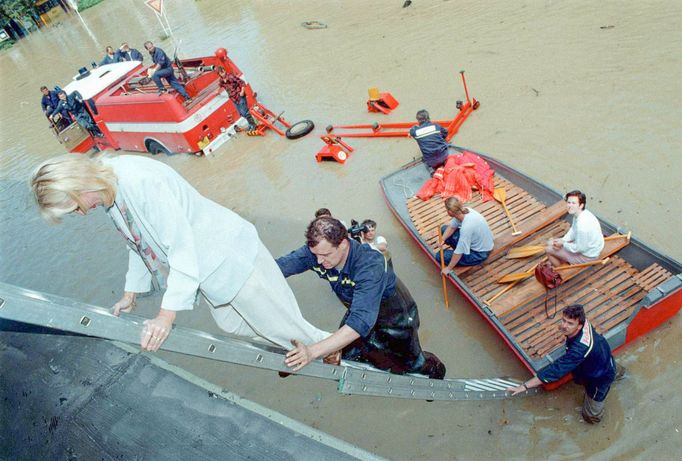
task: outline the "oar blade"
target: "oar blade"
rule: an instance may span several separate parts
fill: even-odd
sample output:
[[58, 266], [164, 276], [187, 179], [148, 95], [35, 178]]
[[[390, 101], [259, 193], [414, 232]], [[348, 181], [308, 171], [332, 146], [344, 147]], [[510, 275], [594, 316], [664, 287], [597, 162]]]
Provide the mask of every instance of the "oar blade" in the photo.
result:
[[504, 202], [506, 199], [506, 190], [503, 188], [495, 188], [494, 191], [493, 195], [496, 200], [500, 202]]
[[506, 256], [507, 258], [511, 259], [515, 259], [528, 257], [536, 255], [544, 252], [544, 247], [540, 246], [526, 246], [520, 247], [510, 249]]

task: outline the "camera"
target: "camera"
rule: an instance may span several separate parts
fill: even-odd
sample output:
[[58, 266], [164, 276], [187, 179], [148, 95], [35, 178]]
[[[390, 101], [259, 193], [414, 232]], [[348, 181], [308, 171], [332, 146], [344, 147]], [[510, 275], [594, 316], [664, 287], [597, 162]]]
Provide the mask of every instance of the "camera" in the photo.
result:
[[360, 234], [363, 232], [367, 232], [369, 229], [367, 225], [361, 225], [355, 220], [351, 220], [351, 226], [348, 230], [349, 237], [354, 239], [360, 242]]

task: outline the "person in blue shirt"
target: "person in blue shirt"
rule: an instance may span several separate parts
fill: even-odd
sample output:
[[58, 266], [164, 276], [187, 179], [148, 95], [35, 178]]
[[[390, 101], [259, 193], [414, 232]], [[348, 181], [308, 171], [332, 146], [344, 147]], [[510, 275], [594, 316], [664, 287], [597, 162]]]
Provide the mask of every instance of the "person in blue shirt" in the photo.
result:
[[329, 217], [320, 217], [311, 222], [306, 231], [306, 244], [294, 251], [275, 260], [286, 278], [310, 270], [328, 283], [338, 298], [348, 309], [341, 322], [339, 329], [329, 337], [317, 343], [306, 345], [296, 339], [291, 340], [295, 347], [286, 356], [285, 363], [296, 372], [315, 359], [329, 357], [341, 350], [344, 359], [364, 362], [396, 374], [419, 373], [435, 379], [443, 379], [446, 371], [445, 365], [433, 354], [422, 350], [418, 336], [419, 316], [416, 304], [407, 288], [387, 265], [382, 254], [368, 245], [349, 239], [347, 230], [339, 220]]
[[59, 101], [58, 97], [56, 92], [50, 90], [45, 86], [41, 86], [40, 90], [42, 94], [41, 102], [41, 106], [43, 111], [46, 115], [54, 109], [58, 105]]
[[116, 63], [118, 62], [118, 58], [114, 51], [113, 47], [109, 46], [107, 46], [105, 50], [106, 53], [104, 58], [101, 61], [99, 65], [101, 66]]
[[165, 78], [169, 85], [175, 89], [184, 99], [187, 104], [192, 101], [185, 89], [175, 77], [171, 61], [166, 54], [161, 48], [155, 47], [151, 40], [144, 43], [145, 49], [149, 52], [154, 64], [150, 69], [153, 72], [151, 76], [152, 79], [159, 89], [159, 93], [164, 93], [167, 91], [164, 87], [161, 81], [161, 78]]
[[51, 116], [56, 108], [59, 104], [59, 98], [56, 91], [49, 90], [45, 85], [40, 88], [43, 95], [41, 101], [41, 105], [44, 115], [53, 121], [56, 128], [60, 131], [69, 126], [73, 122], [67, 110], [65, 108], [57, 113], [61, 116], [61, 120], [57, 117], [52, 118]]
[[93, 136], [100, 138], [104, 137], [104, 135], [96, 124], [91, 116], [87, 111], [81, 94], [76, 90], [67, 96], [66, 92], [63, 90], [58, 93], [59, 101], [57, 107], [49, 114], [49, 118], [53, 118], [55, 114], [67, 111], [74, 117], [78, 124], [88, 131]]
[[431, 122], [428, 111], [424, 110], [419, 110], [416, 115], [418, 125], [413, 126], [409, 131], [409, 136], [415, 139], [422, 153], [424, 163], [434, 170], [441, 166], [446, 162], [448, 155], [448, 144], [446, 140], [448, 133], [447, 129], [438, 124]]
[[134, 48], [129, 48], [128, 42], [123, 42], [119, 48], [116, 53], [117, 62], [132, 61], [138, 61], [143, 62], [143, 56], [138, 50]]
[[565, 354], [540, 371], [537, 376], [519, 386], [507, 389], [515, 395], [545, 383], [557, 381], [571, 372], [575, 382], [584, 386], [585, 392], [582, 410], [582, 416], [586, 422], [592, 424], [599, 423], [603, 417], [604, 403], [613, 382], [622, 378], [625, 373], [625, 368], [615, 362], [609, 345], [606, 339], [595, 331], [594, 327], [586, 319], [584, 308], [581, 304], [574, 304], [565, 308], [562, 313], [562, 318], [559, 328], [562, 334], [566, 336], [566, 350]]

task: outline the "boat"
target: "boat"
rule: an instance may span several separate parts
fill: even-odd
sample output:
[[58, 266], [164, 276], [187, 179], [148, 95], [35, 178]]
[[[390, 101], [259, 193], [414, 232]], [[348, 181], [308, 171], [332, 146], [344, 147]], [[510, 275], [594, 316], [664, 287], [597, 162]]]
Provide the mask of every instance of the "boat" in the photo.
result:
[[[484, 201], [477, 191], [466, 205], [484, 215], [493, 232], [496, 246], [482, 266], [457, 267], [447, 277], [459, 292], [501, 338], [530, 372], [536, 374], [565, 353], [564, 338], [558, 329], [563, 307], [577, 302], [584, 305], [588, 319], [607, 340], [615, 353], [640, 336], [651, 331], [675, 315], [682, 307], [682, 264], [634, 238], [623, 230], [598, 217], [607, 240], [598, 264], [585, 267], [574, 267], [561, 271], [564, 283], [548, 295], [545, 288], [533, 277], [533, 267], [545, 258], [543, 251], [525, 258], [509, 258], [508, 252], [513, 248], [543, 245], [548, 239], [562, 237], [571, 225], [562, 194], [488, 155], [460, 147], [452, 146], [456, 153], [470, 152], [483, 158], [494, 171], [494, 188], [506, 191], [505, 204], [517, 227], [512, 226], [502, 204], [495, 200]], [[430, 177], [427, 167], [418, 159], [380, 180], [380, 184], [388, 206], [409, 234], [440, 271], [440, 263], [435, 254], [438, 243], [438, 228], [450, 221], [439, 193], [424, 201], [414, 195]], [[520, 280], [509, 283], [498, 283], [503, 276], [526, 273]], [[548, 390], [554, 389], [571, 379], [567, 375], [561, 381], [544, 386]]]

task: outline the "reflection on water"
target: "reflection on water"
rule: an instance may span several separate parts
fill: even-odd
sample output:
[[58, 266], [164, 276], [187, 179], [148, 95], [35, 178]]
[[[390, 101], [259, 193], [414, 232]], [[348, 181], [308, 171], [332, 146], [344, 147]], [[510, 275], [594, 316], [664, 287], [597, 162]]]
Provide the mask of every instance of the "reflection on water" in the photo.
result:
[[[679, 200], [680, 143], [679, 64], [681, 5], [677, 2], [635, 2], [604, 5], [598, 2], [416, 2], [403, 10], [402, 1], [362, 2], [230, 2], [201, 0], [167, 3], [168, 16], [183, 57], [209, 54], [224, 45], [266, 105], [290, 120], [313, 119], [318, 127], [313, 135], [291, 142], [270, 134], [264, 138], [236, 137], [210, 158], [179, 156], [159, 159], [170, 164], [208, 196], [252, 220], [274, 255], [300, 246], [304, 229], [316, 208], [326, 206], [344, 220], [374, 218], [389, 242], [397, 271], [419, 302], [424, 346], [442, 356], [452, 377], [524, 376], [526, 372], [474, 312], [452, 292], [449, 312], [443, 309], [438, 274], [399, 227], [382, 200], [376, 181], [418, 155], [411, 140], [351, 140], [356, 151], [345, 165], [314, 162], [314, 154], [323, 145], [318, 138], [327, 124], [410, 121], [418, 109], [428, 108], [436, 119], [454, 116], [454, 101], [463, 97], [457, 71], [466, 68], [470, 93], [483, 103], [465, 124], [455, 142], [488, 152], [560, 190], [579, 188], [588, 191], [588, 206], [612, 222], [631, 228], [637, 236], [681, 260], [682, 250], [676, 238], [681, 225]], [[606, 424], [590, 429], [578, 421], [579, 390], [575, 387], [525, 401], [443, 404], [339, 396], [327, 383], [294, 377], [282, 381], [272, 373], [167, 354], [166, 359], [235, 392], [381, 455], [397, 459], [490, 458], [634, 458], [669, 457], [681, 440], [670, 425], [682, 407], [676, 343], [682, 323], [679, 317], [626, 350], [621, 357], [632, 375], [609, 396]], [[43, 30], [0, 54], [1, 78], [0, 148], [0, 281], [109, 306], [120, 295], [125, 269], [125, 246], [103, 213], [68, 220], [56, 227], [42, 223], [27, 197], [26, 178], [37, 162], [63, 151], [48, 129], [39, 105], [39, 86], [67, 83], [79, 67], [101, 59], [105, 45], [127, 41], [138, 50], [146, 39], [171, 52], [175, 44], [161, 36], [161, 26], [142, 1], [106, 1], [82, 14], [92, 36], [75, 17], [58, 26]], [[307, 318], [322, 328], [335, 328], [343, 310], [325, 286], [313, 277], [301, 276], [290, 280]], [[371, 85], [392, 92], [402, 105], [390, 117], [366, 113], [364, 101]], [[217, 333], [206, 308], [178, 316], [183, 325]], [[153, 316], [159, 297], [145, 298], [139, 313]], [[310, 19], [325, 22], [329, 28], [309, 31], [299, 24]], [[643, 444], [655, 437], [658, 444]]]

